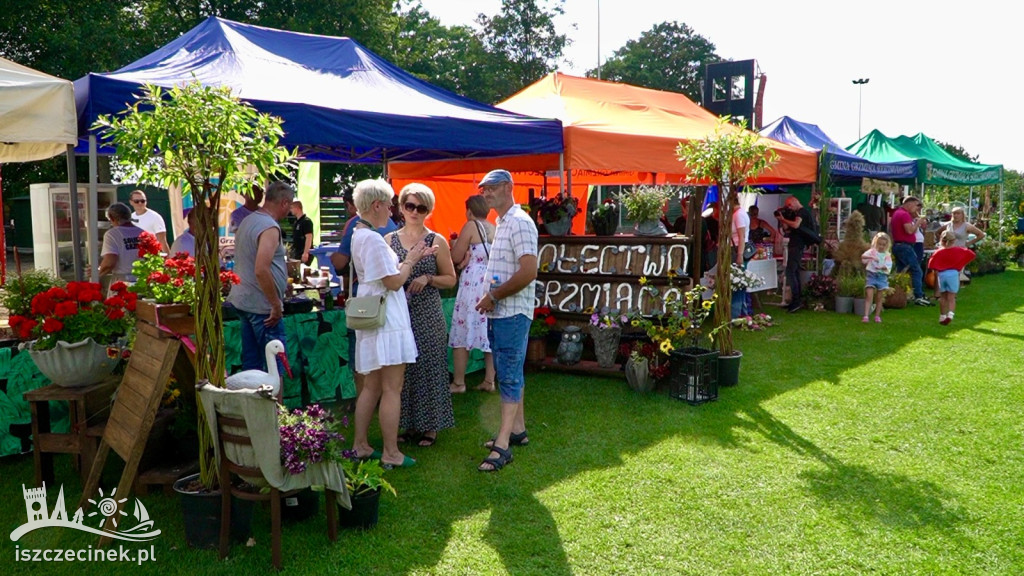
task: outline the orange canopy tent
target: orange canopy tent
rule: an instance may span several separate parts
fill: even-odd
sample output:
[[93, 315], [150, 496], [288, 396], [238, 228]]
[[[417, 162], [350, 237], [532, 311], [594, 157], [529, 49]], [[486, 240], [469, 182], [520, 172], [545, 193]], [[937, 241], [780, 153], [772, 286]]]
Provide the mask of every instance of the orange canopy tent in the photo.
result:
[[[718, 117], [691, 101], [683, 94], [654, 90], [618, 83], [572, 76], [557, 72], [548, 75], [496, 106], [503, 109], [539, 118], [557, 118], [563, 122], [565, 151], [563, 155], [553, 154], [484, 159], [468, 159], [422, 162], [391, 162], [388, 171], [397, 189], [412, 181], [424, 182], [434, 190], [437, 200], [432, 222], [434, 229], [446, 234], [459, 230], [465, 221], [464, 199], [476, 191], [475, 185], [486, 172], [495, 168], [506, 168], [514, 173], [517, 201], [526, 202], [527, 188], [557, 190], [561, 169], [566, 171], [566, 182], [571, 182], [573, 195], [585, 203], [587, 186], [597, 184], [684, 183], [687, 176], [686, 166], [676, 158], [675, 149], [678, 142], [703, 138], [713, 133], [718, 125]], [[753, 184], [789, 184], [814, 182], [816, 178], [817, 155], [770, 139], [764, 139], [778, 155], [778, 162]], [[585, 224], [585, 218], [576, 217], [573, 231], [581, 233]]]

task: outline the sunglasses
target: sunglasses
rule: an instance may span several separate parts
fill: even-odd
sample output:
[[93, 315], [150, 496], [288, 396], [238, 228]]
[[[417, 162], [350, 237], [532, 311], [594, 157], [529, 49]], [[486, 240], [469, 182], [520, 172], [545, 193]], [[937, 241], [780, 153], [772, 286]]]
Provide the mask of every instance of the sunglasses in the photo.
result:
[[147, 200], [145, 199], [135, 199], [130, 201], [133, 203], [136, 204], [146, 204]]
[[425, 205], [417, 204], [411, 202], [407, 202], [402, 206], [406, 212], [416, 212], [422, 215], [428, 214], [428, 209]]

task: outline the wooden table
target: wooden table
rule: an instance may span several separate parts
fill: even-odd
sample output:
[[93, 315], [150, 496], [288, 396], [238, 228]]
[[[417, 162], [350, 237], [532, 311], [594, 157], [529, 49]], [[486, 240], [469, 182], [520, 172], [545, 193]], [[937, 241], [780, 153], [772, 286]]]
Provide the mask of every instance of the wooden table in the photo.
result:
[[[112, 393], [122, 378], [118, 375], [113, 375], [101, 382], [83, 387], [64, 387], [54, 384], [24, 393], [23, 397], [30, 405], [36, 487], [45, 482], [54, 485], [53, 453], [74, 454], [83, 483], [88, 477], [96, 452], [99, 439], [86, 436], [86, 429], [98, 419], [105, 419], [110, 409]], [[67, 434], [53, 433], [51, 429], [49, 401], [68, 401], [70, 429]]]

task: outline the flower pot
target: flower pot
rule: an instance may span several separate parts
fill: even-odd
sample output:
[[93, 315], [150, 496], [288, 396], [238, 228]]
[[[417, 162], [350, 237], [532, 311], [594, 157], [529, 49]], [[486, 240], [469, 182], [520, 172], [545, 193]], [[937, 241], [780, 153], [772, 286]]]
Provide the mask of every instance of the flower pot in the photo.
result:
[[319, 494], [308, 488], [289, 496], [281, 496], [281, 515], [282, 521], [290, 522], [301, 521], [309, 518], [317, 514], [319, 506]]
[[907, 307], [908, 300], [907, 291], [900, 289], [894, 289], [887, 294], [883, 303], [884, 307], [888, 309], [898, 309]]
[[853, 303], [853, 313], [857, 316], [863, 316], [867, 314], [866, 302], [865, 298], [854, 298]]
[[526, 353], [526, 361], [531, 362], [542, 362], [546, 357], [546, 342], [544, 337], [537, 338], [529, 338]]
[[835, 310], [837, 313], [846, 314], [852, 313], [853, 310], [854, 298], [849, 296], [836, 296], [835, 301]]
[[[192, 492], [185, 489], [189, 484], [198, 480], [198, 473], [180, 479], [174, 483], [173, 489], [180, 495], [179, 499], [183, 513], [186, 542], [190, 548], [215, 549], [219, 547], [219, 534], [221, 523], [221, 491], [205, 492]], [[243, 543], [250, 537], [253, 501], [231, 498], [231, 540], [236, 543]]]
[[647, 220], [635, 223], [634, 234], [640, 236], [660, 236], [668, 234], [667, 230], [664, 225], [660, 220], [657, 219], [653, 220]]
[[621, 327], [614, 327], [602, 328], [590, 326], [590, 335], [594, 342], [595, 355], [599, 366], [606, 369], [612, 368], [615, 364], [616, 357], [618, 353], [619, 344], [621, 336]]
[[740, 366], [742, 358], [742, 352], [738, 351], [734, 351], [732, 356], [718, 356], [718, 386], [735, 386], [738, 382], [739, 378]]
[[350, 495], [351, 509], [339, 506], [339, 513], [338, 517], [339, 525], [344, 528], [369, 529], [374, 527], [378, 523], [379, 517], [379, 506], [381, 491], [378, 489], [374, 491]]
[[[110, 346], [98, 344], [91, 337], [81, 341], [73, 343], [58, 341], [55, 348], [48, 350], [34, 350], [34, 341], [27, 344], [26, 349], [40, 371], [55, 384], [65, 387], [80, 387], [94, 384], [110, 374], [120, 361], [121, 345]], [[112, 358], [108, 351], [108, 347], [117, 351]]]
[[607, 236], [616, 234], [618, 217], [617, 212], [612, 212], [608, 217], [593, 217], [591, 220], [592, 228], [595, 235], [600, 236]]
[[631, 358], [627, 360], [625, 367], [625, 372], [627, 383], [632, 390], [643, 393], [650, 392], [655, 386], [655, 381], [649, 372], [649, 364], [647, 359], [636, 361]]
[[570, 230], [572, 221], [570, 217], [566, 216], [560, 220], [552, 222], [544, 222], [548, 234], [554, 236], [565, 236]]
[[712, 400], [716, 400], [718, 396], [718, 351], [693, 347], [671, 351], [670, 356], [669, 394], [673, 398], [685, 401], [693, 405], [701, 404]]

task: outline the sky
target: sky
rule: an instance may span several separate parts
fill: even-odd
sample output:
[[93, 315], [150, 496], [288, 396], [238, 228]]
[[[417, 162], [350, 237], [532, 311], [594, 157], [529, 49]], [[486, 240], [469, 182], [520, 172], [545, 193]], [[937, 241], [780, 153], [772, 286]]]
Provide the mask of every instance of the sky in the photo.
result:
[[[784, 115], [816, 125], [843, 147], [876, 128], [889, 137], [924, 133], [936, 140], [962, 147], [981, 162], [1024, 171], [1024, 114], [1016, 110], [1024, 99], [1024, 76], [1020, 71], [1020, 59], [1024, 52], [1024, 31], [1006, 3], [989, 0], [958, 1], [878, 0], [835, 2], [722, 0], [717, 2], [682, 0], [565, 0], [565, 14], [556, 20], [556, 28], [572, 41], [559, 68], [562, 72], [582, 76], [625, 44], [662, 21], [682, 22], [715, 44], [718, 55], [731, 60], [756, 59], [759, 71], [767, 75], [764, 100], [764, 125]], [[424, 7], [445, 25], [473, 25], [477, 13], [498, 14], [501, 0], [421, 0]], [[868, 77], [869, 82], [858, 88], [851, 80]], [[858, 97], [862, 98], [858, 128]]]

